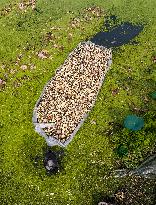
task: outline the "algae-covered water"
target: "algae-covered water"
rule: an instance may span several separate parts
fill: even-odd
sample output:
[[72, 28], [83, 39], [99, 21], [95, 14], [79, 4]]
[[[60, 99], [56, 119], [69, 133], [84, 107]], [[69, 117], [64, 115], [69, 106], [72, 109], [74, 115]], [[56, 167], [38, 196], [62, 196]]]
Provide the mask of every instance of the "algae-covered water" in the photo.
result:
[[[0, 3], [0, 78], [2, 83], [0, 95], [1, 102], [0, 111], [0, 204], [42, 205], [46, 204], [95, 205], [101, 200], [111, 197], [116, 193], [124, 198], [119, 204], [137, 205], [144, 204], [152, 205], [156, 202], [155, 181], [134, 178], [116, 179], [111, 175], [112, 170], [125, 168], [133, 169], [143, 162], [145, 158], [155, 152], [156, 138], [155, 115], [156, 101], [148, 95], [155, 92], [156, 82], [155, 64], [152, 57], [155, 50], [155, 24], [156, 0], [123, 1], [119, 0], [113, 1], [104, 0], [74, 1], [70, 0], [50, 1], [36, 0], [36, 9], [32, 9], [31, 5], [26, 5], [24, 10], [19, 9], [19, 1], [3, 0]], [[46, 82], [55, 74], [55, 70], [62, 64], [70, 52], [77, 46], [79, 42], [91, 39], [100, 32], [105, 35], [107, 30], [111, 38], [106, 37], [108, 45], [115, 49], [114, 45], [119, 47], [113, 54], [113, 63], [107, 75], [96, 102], [95, 106], [87, 119], [72, 141], [64, 151], [60, 172], [55, 175], [47, 176], [43, 162], [47, 146], [43, 138], [36, 133], [32, 124], [32, 113], [36, 102]], [[132, 132], [123, 127], [123, 120], [128, 115], [134, 114], [144, 118], [145, 127], [137, 132]], [[115, 151], [122, 144], [128, 151], [127, 155], [118, 156]], [[128, 39], [138, 34], [129, 44], [125, 35], [121, 34], [123, 30], [129, 33]], [[113, 17], [108, 23], [107, 16], [116, 16], [118, 21], [113, 23]], [[40, 53], [46, 54], [42, 60]]]

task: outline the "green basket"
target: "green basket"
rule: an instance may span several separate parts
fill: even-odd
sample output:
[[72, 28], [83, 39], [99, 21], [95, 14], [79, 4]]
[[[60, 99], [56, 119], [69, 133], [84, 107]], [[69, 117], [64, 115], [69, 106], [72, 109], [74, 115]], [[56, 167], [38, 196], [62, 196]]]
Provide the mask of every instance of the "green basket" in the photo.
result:
[[129, 129], [133, 131], [137, 131], [141, 129], [142, 129], [143, 125], [144, 127], [144, 122], [143, 118], [139, 117], [138, 117], [135, 115], [129, 115], [125, 118], [124, 123], [124, 127]]

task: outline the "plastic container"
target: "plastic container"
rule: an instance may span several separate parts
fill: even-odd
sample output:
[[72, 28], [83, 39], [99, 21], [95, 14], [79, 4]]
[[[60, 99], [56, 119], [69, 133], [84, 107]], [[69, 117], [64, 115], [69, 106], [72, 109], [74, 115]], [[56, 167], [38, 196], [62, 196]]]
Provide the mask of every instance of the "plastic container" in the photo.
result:
[[[51, 123], [38, 123], [37, 116], [37, 107], [41, 100], [43, 96], [44, 92], [46, 88], [49, 83], [54, 77], [52, 77], [47, 83], [44, 87], [41, 95], [36, 103], [33, 113], [32, 121], [35, 127], [35, 131], [39, 134], [44, 137], [48, 145], [49, 146], [53, 146], [57, 145], [62, 147], [66, 147], [71, 141], [84, 122], [88, 116], [89, 114], [89, 112], [84, 114], [83, 118], [81, 120], [78, 125], [73, 132], [68, 138], [65, 142], [61, 142], [61, 140], [57, 139], [52, 136], [48, 137], [42, 128], [54, 125]], [[105, 74], [104, 71], [100, 81], [100, 86], [98, 91], [97, 94], [97, 96], [103, 83], [105, 76]], [[108, 71], [112, 63], [112, 53], [107, 63], [107, 69]], [[86, 44], [94, 44], [90, 41], [86, 41], [88, 42], [81, 42], [78, 46], [81, 44], [85, 43]], [[105, 48], [102, 46], [96, 45], [96, 47], [103, 49]], [[59, 72], [60, 68], [61, 70], [61, 65], [56, 71], [55, 73]], [[96, 99], [91, 106], [93, 107], [96, 101]], [[72, 55], [73, 51], [69, 54], [69, 56]]]

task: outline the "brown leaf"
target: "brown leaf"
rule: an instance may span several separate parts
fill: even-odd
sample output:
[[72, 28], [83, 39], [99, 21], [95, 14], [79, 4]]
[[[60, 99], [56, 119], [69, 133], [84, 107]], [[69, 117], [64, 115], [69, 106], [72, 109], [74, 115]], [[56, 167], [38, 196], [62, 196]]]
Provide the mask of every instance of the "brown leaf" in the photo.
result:
[[23, 65], [20, 67], [22, 70], [26, 70], [28, 68], [27, 65]]
[[43, 50], [38, 53], [38, 57], [42, 59], [45, 59], [49, 57], [49, 54], [47, 50]]
[[114, 96], [118, 94], [119, 93], [119, 89], [117, 88], [113, 90], [112, 91], [112, 95]]

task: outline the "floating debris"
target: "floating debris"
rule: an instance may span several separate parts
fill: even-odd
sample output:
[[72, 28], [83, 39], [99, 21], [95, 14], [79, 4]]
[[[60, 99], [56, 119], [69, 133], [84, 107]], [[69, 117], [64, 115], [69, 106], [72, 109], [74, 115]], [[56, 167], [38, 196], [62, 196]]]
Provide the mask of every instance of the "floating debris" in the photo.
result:
[[95, 120], [91, 120], [90, 123], [96, 125], [96, 121]]
[[21, 65], [20, 69], [21, 68], [23, 70], [27, 70], [28, 66], [27, 68], [27, 65]]
[[59, 47], [59, 51], [63, 52], [64, 50], [64, 46], [62, 45], [60, 46]]
[[104, 10], [103, 9], [99, 7], [93, 6], [94, 7], [85, 8], [84, 11], [92, 14], [93, 15], [97, 16], [95, 17], [100, 17], [104, 14]]
[[43, 50], [38, 53], [37, 54], [39, 58], [43, 59], [47, 59], [49, 56], [49, 54], [47, 50]]
[[36, 7], [36, 0], [29, 0], [29, 4], [31, 7], [33, 11]]
[[115, 194], [116, 199], [121, 200], [119, 201], [123, 201], [125, 199], [125, 195], [124, 192], [120, 191]]
[[3, 89], [5, 87], [6, 83], [7, 82], [2, 79], [0, 79], [0, 89]]
[[59, 30], [60, 32], [61, 28], [62, 27], [54, 26], [49, 29], [54, 30]]
[[10, 69], [10, 74], [14, 74], [18, 71], [14, 69]]
[[34, 64], [30, 64], [30, 70], [34, 70], [36, 67]]
[[14, 5], [9, 4], [11, 5], [6, 6], [0, 10], [0, 16], [5, 16], [11, 12], [12, 10], [13, 8], [14, 10]]
[[16, 80], [13, 82], [13, 86], [16, 88], [20, 87], [22, 84], [20, 81], [21, 80]]
[[53, 46], [54, 48], [58, 48], [60, 47], [56, 44], [54, 44]]
[[31, 7], [33, 11], [36, 7], [36, 0], [30, 0], [26, 2], [25, 1], [23, 2], [18, 3], [18, 8], [23, 11], [25, 11], [30, 7]]
[[119, 89], [117, 88], [112, 90], [112, 95], [114, 96], [118, 94], [119, 93]]
[[50, 31], [51, 32], [48, 32], [44, 35], [43, 40], [46, 42], [52, 41], [56, 40], [56, 38], [54, 34]]
[[15, 65], [19, 65], [19, 63], [21, 59], [23, 56], [23, 54], [19, 54], [17, 57], [15, 64]]
[[18, 6], [20, 10], [25, 10], [26, 9], [26, 5], [23, 3], [19, 3]]
[[70, 22], [71, 29], [72, 28], [79, 28], [80, 26], [80, 20], [79, 22], [76, 18]]
[[6, 68], [6, 65], [2, 64], [4, 65], [1, 65], [1, 68], [4, 69]]

